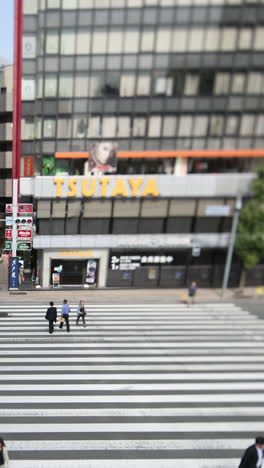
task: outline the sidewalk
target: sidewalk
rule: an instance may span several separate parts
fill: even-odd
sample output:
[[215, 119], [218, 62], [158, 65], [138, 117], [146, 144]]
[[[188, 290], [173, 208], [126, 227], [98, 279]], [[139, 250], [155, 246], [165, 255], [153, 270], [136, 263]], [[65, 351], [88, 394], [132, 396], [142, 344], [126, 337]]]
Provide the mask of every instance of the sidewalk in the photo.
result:
[[[163, 304], [183, 303], [187, 297], [187, 293], [186, 289], [116, 289], [62, 290], [47, 290], [36, 289], [32, 291], [22, 291], [16, 292], [0, 291], [0, 302], [43, 303], [47, 303], [52, 300], [60, 304], [65, 297], [71, 303], [76, 303], [83, 299], [86, 303], [95, 304], [151, 304], [156, 303]], [[248, 301], [261, 302], [264, 300], [264, 295], [260, 295], [256, 294], [256, 288], [245, 288], [243, 295], [239, 295], [237, 289], [229, 289], [225, 291], [224, 299], [221, 295], [221, 289], [199, 289], [197, 295], [197, 303], [238, 302]]]

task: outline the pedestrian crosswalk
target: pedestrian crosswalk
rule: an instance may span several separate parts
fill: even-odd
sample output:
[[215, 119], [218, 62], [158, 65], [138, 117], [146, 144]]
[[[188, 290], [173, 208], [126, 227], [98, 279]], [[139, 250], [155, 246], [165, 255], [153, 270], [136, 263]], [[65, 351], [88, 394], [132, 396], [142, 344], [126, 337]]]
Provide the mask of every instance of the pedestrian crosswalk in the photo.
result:
[[2, 304], [0, 308], [0, 435], [5, 439], [11, 460], [10, 468], [114, 468], [237, 468], [241, 454], [257, 435], [263, 435], [264, 397], [264, 321], [232, 304], [205, 304], [188, 307], [184, 304], [98, 305], [87, 307], [86, 328], [80, 323], [76, 326], [76, 305], [71, 306], [70, 333], [56, 325], [54, 334], [49, 336], [47, 323], [44, 318], [47, 306], [39, 304]]

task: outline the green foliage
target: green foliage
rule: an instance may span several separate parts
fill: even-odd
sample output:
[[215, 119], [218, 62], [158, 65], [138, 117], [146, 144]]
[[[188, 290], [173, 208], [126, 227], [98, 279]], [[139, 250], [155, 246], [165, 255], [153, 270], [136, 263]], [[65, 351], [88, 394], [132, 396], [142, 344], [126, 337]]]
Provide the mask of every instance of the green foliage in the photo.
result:
[[264, 165], [262, 164], [257, 171], [257, 176], [252, 184], [253, 198], [245, 205], [241, 211], [236, 244], [236, 251], [243, 263], [245, 269], [250, 269], [256, 265], [264, 256]]
[[257, 172], [257, 176], [255, 180], [253, 181], [252, 185], [252, 189], [254, 194], [254, 198], [258, 199], [259, 201], [263, 201], [264, 203], [264, 164], [262, 164], [258, 167]]

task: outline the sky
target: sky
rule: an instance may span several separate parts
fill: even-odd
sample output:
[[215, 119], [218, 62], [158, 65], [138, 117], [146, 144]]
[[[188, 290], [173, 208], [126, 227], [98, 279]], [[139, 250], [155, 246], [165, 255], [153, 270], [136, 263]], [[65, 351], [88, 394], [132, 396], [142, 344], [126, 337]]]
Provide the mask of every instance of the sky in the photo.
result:
[[13, 63], [13, 33], [14, 11], [14, 5], [13, 7], [14, 0], [0, 0], [0, 57], [4, 57], [9, 63]]

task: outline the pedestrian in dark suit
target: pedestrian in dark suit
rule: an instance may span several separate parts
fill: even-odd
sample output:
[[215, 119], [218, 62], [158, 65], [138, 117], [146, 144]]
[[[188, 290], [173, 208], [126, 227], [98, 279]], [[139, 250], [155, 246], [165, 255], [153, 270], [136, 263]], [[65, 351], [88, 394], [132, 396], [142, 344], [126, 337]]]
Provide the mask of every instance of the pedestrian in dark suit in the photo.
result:
[[263, 452], [264, 446], [264, 437], [260, 436], [256, 438], [255, 444], [247, 448], [242, 458], [240, 463], [239, 468], [260, 468], [262, 467], [262, 463], [264, 460]]
[[49, 333], [52, 334], [54, 330], [54, 322], [58, 321], [57, 320], [57, 309], [58, 308], [54, 307], [54, 302], [51, 301], [50, 303], [50, 307], [47, 310], [45, 319], [46, 318], [49, 322]]

